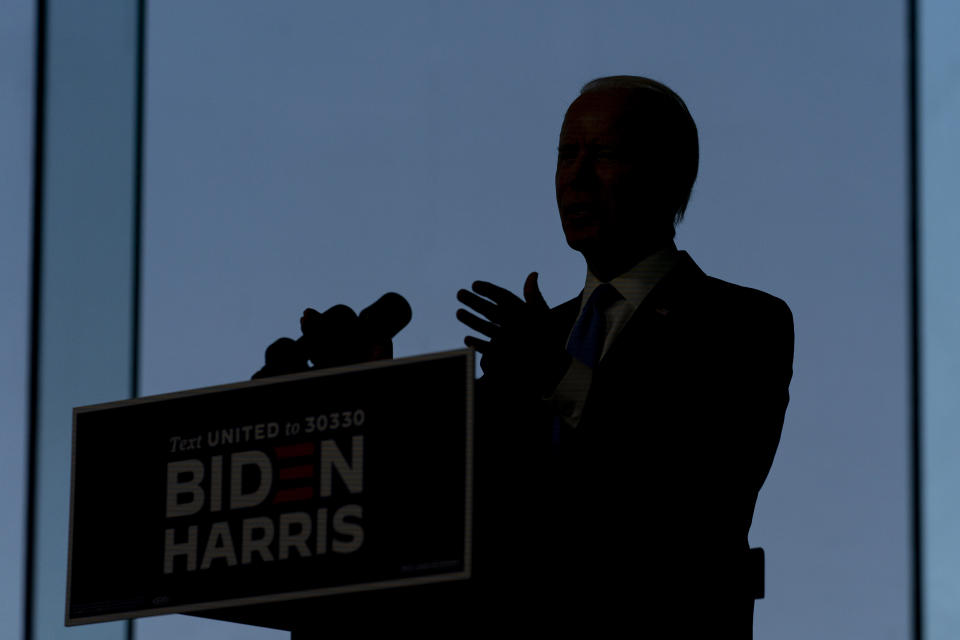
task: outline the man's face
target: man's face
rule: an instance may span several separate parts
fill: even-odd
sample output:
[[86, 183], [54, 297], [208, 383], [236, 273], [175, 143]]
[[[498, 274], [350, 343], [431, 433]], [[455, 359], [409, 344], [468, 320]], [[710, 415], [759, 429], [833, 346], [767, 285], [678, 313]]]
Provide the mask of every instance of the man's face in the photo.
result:
[[642, 142], [639, 133], [624, 116], [624, 97], [614, 91], [599, 91], [580, 95], [567, 110], [560, 134], [555, 182], [558, 207], [567, 243], [572, 248], [585, 254], [597, 251], [606, 251], [623, 244], [625, 239], [641, 242], [654, 231], [656, 223], [647, 195], [651, 187], [645, 166]]

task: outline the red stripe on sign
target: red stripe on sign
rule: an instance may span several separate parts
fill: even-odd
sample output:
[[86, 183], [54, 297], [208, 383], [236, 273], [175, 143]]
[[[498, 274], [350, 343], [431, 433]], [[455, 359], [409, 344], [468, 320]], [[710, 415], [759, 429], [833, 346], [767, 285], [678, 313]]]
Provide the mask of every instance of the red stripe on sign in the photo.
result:
[[302, 466], [286, 467], [281, 467], [279, 471], [279, 479], [283, 480], [303, 478], [311, 478], [314, 474], [314, 465], [300, 465]]
[[274, 447], [278, 458], [302, 457], [314, 454], [315, 448], [313, 442], [302, 443], [300, 444]]
[[302, 488], [284, 489], [277, 492], [273, 500], [273, 503], [279, 503], [296, 501], [309, 500], [313, 497], [314, 490], [313, 487], [300, 487]]

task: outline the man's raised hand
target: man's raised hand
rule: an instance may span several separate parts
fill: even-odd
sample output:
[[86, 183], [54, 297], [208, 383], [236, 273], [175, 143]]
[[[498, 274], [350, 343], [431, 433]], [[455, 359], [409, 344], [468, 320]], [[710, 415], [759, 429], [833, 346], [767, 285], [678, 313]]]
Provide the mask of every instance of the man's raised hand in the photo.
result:
[[462, 289], [457, 292], [457, 299], [476, 313], [461, 309], [457, 311], [457, 319], [490, 340], [483, 340], [473, 336], [465, 336], [464, 343], [481, 353], [481, 367], [486, 375], [519, 391], [529, 391], [542, 394], [551, 392], [569, 364], [569, 357], [561, 345], [551, 343], [549, 327], [549, 308], [538, 287], [538, 273], [532, 272], [526, 279], [523, 290], [524, 300], [503, 288], [488, 282], [477, 281], [472, 284], [473, 291]]

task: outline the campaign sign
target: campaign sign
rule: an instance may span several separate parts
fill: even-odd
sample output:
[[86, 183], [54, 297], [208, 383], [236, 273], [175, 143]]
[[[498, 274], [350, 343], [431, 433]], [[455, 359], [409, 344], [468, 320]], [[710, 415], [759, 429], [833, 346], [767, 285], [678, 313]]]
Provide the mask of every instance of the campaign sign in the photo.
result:
[[74, 409], [70, 534], [66, 621], [70, 625], [176, 612], [189, 612], [357, 591], [469, 578], [471, 546], [473, 351], [458, 351], [312, 372]]

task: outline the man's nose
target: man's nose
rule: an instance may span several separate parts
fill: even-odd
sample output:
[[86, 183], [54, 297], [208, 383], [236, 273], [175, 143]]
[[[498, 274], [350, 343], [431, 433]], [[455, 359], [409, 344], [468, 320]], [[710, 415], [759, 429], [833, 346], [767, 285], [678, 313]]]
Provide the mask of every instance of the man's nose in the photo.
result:
[[586, 150], [582, 150], [577, 155], [572, 171], [571, 183], [575, 184], [591, 184], [596, 177], [592, 155]]

